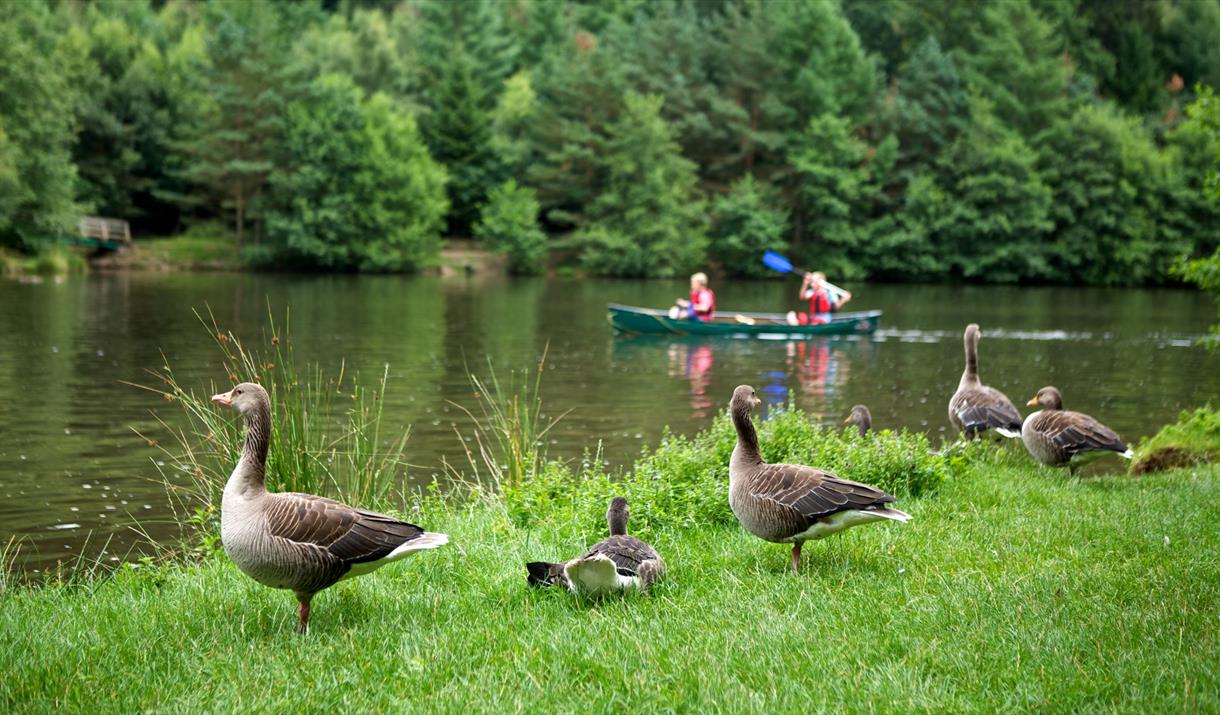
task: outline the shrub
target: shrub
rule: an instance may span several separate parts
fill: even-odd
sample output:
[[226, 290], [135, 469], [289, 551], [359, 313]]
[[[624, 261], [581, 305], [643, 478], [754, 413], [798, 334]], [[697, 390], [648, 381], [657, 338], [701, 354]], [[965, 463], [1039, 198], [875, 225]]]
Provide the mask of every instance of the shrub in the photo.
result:
[[533, 190], [518, 185], [514, 179], [510, 179], [490, 192], [487, 203], [483, 206], [480, 219], [474, 230], [475, 236], [497, 250], [507, 254], [511, 273], [531, 275], [540, 273], [544, 267], [546, 237], [538, 223], [539, 205]]
[[[599, 459], [586, 459], [578, 470], [552, 461], [534, 479], [504, 490], [510, 519], [523, 527], [541, 524], [588, 533], [604, 529], [604, 512], [611, 496], [624, 495], [631, 506], [631, 532], [645, 536], [661, 527], [684, 527], [736, 523], [727, 501], [729, 459], [737, 439], [727, 413], [693, 438], [666, 433], [655, 450], [646, 450], [629, 471], [615, 478], [600, 467]], [[759, 433], [764, 459], [771, 463], [790, 462], [814, 465], [836, 472], [842, 477], [868, 483], [900, 497], [933, 492], [949, 474], [945, 458], [932, 452], [925, 436], [916, 433], [880, 431], [859, 439], [851, 430], [838, 431], [816, 425], [804, 411], [794, 409], [775, 412], [760, 425]]]

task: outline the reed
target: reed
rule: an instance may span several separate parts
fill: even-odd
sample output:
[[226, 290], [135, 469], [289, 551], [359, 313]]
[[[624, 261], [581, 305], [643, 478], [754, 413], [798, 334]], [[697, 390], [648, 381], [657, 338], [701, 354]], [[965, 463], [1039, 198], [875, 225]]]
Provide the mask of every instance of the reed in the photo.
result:
[[541, 381], [545, 367], [546, 355], [545, 349], [535, 369], [511, 375], [508, 383], [501, 382], [490, 362], [486, 380], [468, 371], [468, 376], [477, 401], [477, 413], [454, 402], [449, 403], [470, 417], [470, 440], [466, 440], [456, 427], [462, 445], [473, 444], [473, 448], [465, 447], [465, 456], [469, 473], [465, 474], [454, 465], [444, 462], [444, 470], [453, 482], [482, 493], [498, 495], [534, 480], [547, 467], [546, 436], [569, 412], [550, 418], [542, 414]]
[[333, 375], [317, 363], [297, 364], [291, 339], [289, 313], [280, 324], [268, 308], [268, 320], [258, 344], [248, 343], [220, 326], [211, 312], [196, 315], [218, 348], [220, 363], [216, 373], [225, 375], [225, 382], [210, 382], [206, 387], [183, 384], [164, 355], [161, 370], [149, 370], [160, 385], [137, 385], [180, 407], [182, 419], [176, 422], [156, 417], [162, 428], [172, 436], [165, 444], [141, 434], [164, 453], [162, 475], [181, 525], [214, 527], [223, 486], [240, 455], [245, 422], [235, 412], [212, 405], [210, 396], [243, 381], [261, 384], [271, 397], [273, 428], [267, 464], [267, 482], [272, 490], [307, 492], [380, 508], [402, 502], [399, 486], [405, 481], [407, 465], [404, 455], [410, 428], [395, 429], [386, 424], [382, 405], [388, 385], [388, 364], [370, 389], [341, 362]]

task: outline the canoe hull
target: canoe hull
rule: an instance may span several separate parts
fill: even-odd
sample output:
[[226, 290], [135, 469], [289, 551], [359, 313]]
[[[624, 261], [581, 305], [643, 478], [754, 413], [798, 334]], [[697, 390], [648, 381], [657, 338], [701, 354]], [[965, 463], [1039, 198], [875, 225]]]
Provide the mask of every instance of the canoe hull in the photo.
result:
[[666, 311], [614, 304], [608, 306], [607, 319], [617, 332], [632, 334], [711, 335], [781, 339], [797, 339], [821, 335], [869, 335], [878, 328], [881, 311], [869, 311], [836, 314], [831, 322], [819, 325], [788, 325], [784, 314], [719, 311], [717, 320], [705, 322], [687, 319], [671, 319]]

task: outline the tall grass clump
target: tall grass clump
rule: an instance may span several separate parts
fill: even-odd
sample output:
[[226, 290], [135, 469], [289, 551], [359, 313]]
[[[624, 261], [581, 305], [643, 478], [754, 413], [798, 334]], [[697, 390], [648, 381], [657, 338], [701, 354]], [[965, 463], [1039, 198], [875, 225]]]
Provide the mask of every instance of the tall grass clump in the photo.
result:
[[315, 363], [299, 366], [294, 355], [287, 316], [280, 326], [270, 313], [259, 347], [253, 347], [219, 326], [209, 311], [207, 318], [196, 314], [218, 348], [218, 375], [223, 374], [226, 382], [210, 382], [206, 387], [183, 385], [166, 359], [160, 370], [149, 370], [161, 383], [150, 389], [181, 408], [186, 426], [172, 427], [169, 421], [157, 419], [172, 435], [172, 440], [161, 448], [168, 466], [162, 472], [179, 515], [194, 523], [214, 521], [223, 486], [239, 458], [246, 424], [236, 412], [211, 404], [210, 396], [243, 381], [261, 384], [270, 396], [273, 428], [267, 462], [267, 482], [273, 490], [309, 492], [365, 505], [390, 505], [406, 474], [405, 448], [410, 429], [394, 429], [385, 423], [383, 409], [389, 365], [370, 389], [340, 364], [335, 375]]
[[1177, 422], [1165, 426], [1154, 435], [1142, 440], [1134, 450], [1135, 454], [1128, 469], [1131, 474], [1143, 474], [1220, 460], [1220, 411], [1205, 406], [1192, 411], [1182, 411]]
[[[600, 460], [588, 460], [580, 467], [550, 462], [534, 478], [505, 490], [504, 497], [511, 519], [522, 528], [542, 524], [585, 531], [603, 527], [606, 502], [614, 495], [626, 496], [631, 504], [632, 531], [647, 535], [660, 528], [735, 523], [727, 499], [729, 461], [737, 436], [726, 412], [707, 429], [691, 437], [666, 432], [658, 446], [643, 453], [629, 470], [615, 476], [600, 467]], [[799, 409], [777, 410], [759, 425], [760, 443], [765, 461], [809, 464], [828, 469], [846, 478], [869, 483], [900, 497], [917, 496], [935, 491], [949, 475], [949, 464], [943, 455], [933, 453], [925, 435], [884, 430], [860, 438], [851, 430], [836, 430], [819, 426], [810, 415]]]
[[476, 412], [451, 401], [452, 405], [465, 413], [471, 420], [470, 441], [462, 440], [462, 444], [473, 444], [465, 453], [469, 474], [463, 474], [456, 466], [445, 463], [445, 470], [455, 482], [487, 495], [497, 495], [534, 481], [547, 466], [545, 438], [550, 429], [562, 419], [564, 414], [549, 419], [543, 416], [540, 394], [541, 378], [545, 368], [546, 354], [545, 350], [536, 368], [518, 375], [510, 375], [509, 383], [502, 383], [489, 363], [489, 375], [486, 379], [468, 372], [469, 380], [477, 401]]

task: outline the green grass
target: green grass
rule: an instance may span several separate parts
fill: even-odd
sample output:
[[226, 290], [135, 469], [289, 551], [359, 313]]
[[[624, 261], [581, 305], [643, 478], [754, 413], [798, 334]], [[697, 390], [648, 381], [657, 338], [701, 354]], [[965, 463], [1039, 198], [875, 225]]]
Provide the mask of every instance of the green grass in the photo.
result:
[[[311, 633], [295, 637], [293, 598], [249, 581], [220, 553], [193, 564], [171, 563], [123, 569], [112, 577], [35, 587], [9, 587], [0, 593], [0, 711], [349, 711], [482, 712], [551, 711], [815, 712], [835, 706], [864, 711], [1097, 711], [1166, 712], [1220, 711], [1220, 468], [1215, 465], [1136, 479], [1118, 476], [1078, 479], [1007, 458], [972, 461], [930, 495], [899, 502], [916, 517], [911, 524], [867, 526], [806, 547], [801, 574], [790, 574], [786, 547], [760, 542], [733, 525], [655, 529], [652, 539], [669, 564], [667, 579], [651, 594], [588, 604], [565, 593], [527, 589], [522, 561], [573, 556], [602, 532], [543, 516], [528, 530], [515, 525], [504, 506], [490, 499], [448, 510], [432, 499], [408, 518], [451, 535], [452, 545], [327, 590], [315, 599]], [[650, 506], [636, 502], [631, 512], [645, 519]]]
[[132, 268], [149, 267], [179, 269], [213, 268], [220, 269], [238, 269], [242, 267], [234, 234], [227, 227], [206, 223], [193, 226], [182, 234], [175, 237], [142, 239], [136, 241], [136, 250], [129, 259]]

